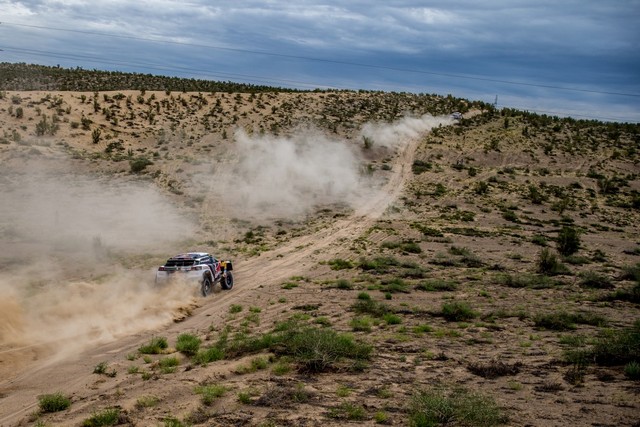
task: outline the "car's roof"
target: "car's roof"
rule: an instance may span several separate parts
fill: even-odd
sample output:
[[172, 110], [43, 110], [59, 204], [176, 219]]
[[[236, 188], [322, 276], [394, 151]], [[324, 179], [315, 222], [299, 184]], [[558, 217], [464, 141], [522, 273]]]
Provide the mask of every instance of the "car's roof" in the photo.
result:
[[203, 252], [189, 252], [187, 253], [183, 253], [172, 257], [171, 259], [198, 259], [203, 257], [210, 256], [210, 254]]

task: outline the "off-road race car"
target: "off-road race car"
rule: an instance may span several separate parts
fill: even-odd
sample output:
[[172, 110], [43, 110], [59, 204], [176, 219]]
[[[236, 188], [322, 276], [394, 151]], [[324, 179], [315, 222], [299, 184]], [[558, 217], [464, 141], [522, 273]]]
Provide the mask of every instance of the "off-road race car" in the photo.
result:
[[200, 252], [190, 252], [177, 255], [167, 260], [165, 264], [159, 268], [156, 274], [156, 283], [164, 283], [173, 278], [179, 278], [188, 282], [199, 284], [201, 294], [206, 297], [210, 294], [215, 284], [219, 282], [223, 290], [228, 290], [232, 289], [234, 283], [232, 274], [233, 266], [231, 261], [220, 261], [208, 253]]

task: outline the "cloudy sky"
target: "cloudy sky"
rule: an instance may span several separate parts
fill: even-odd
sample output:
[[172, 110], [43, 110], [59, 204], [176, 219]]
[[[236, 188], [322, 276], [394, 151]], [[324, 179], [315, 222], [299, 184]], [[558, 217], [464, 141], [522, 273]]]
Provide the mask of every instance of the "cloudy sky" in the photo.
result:
[[302, 88], [342, 88], [445, 94], [493, 103], [497, 95], [499, 107], [512, 107], [556, 115], [640, 122], [640, 0], [447, 0], [294, 0], [179, 1], [165, 0], [34, 0], [14, 1], [0, 0], [0, 61], [137, 72]]

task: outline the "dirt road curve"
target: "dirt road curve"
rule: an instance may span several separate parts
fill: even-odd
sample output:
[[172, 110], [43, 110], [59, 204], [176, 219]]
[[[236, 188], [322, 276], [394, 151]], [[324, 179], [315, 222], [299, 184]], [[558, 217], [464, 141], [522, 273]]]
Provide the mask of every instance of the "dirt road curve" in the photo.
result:
[[[372, 197], [355, 210], [354, 214], [346, 218], [339, 219], [329, 227], [322, 229], [311, 235], [299, 236], [284, 246], [238, 265], [235, 272], [237, 286], [233, 291], [217, 293], [182, 322], [171, 324], [161, 331], [162, 335], [173, 336], [185, 331], [201, 330], [222, 319], [226, 315], [231, 304], [242, 302], [259, 288], [266, 289], [306, 270], [305, 262], [313, 256], [329, 259], [331, 254], [326, 250], [336, 242], [357, 237], [375, 221], [399, 195], [411, 172], [411, 167], [418, 141], [413, 139], [400, 151], [394, 160], [389, 181]], [[38, 361], [13, 377], [0, 383], [0, 426], [13, 426], [37, 409], [37, 398], [39, 394], [63, 390], [70, 395], [84, 395], [90, 401], [92, 391], [86, 389], [93, 367], [102, 360], [122, 358], [136, 350], [149, 336], [149, 331], [93, 347], [71, 358], [56, 362]], [[9, 357], [0, 353], [0, 357]]]

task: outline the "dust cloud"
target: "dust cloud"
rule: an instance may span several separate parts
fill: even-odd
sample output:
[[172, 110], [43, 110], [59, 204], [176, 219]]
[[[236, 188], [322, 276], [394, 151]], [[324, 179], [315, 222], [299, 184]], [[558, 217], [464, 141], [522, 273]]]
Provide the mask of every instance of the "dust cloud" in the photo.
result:
[[417, 138], [434, 128], [439, 126], [453, 124], [453, 119], [447, 116], [441, 116], [435, 117], [427, 114], [419, 117], [411, 116], [406, 116], [396, 122], [390, 123], [374, 122], [366, 123], [362, 128], [360, 134], [364, 137], [371, 139], [375, 145], [383, 146], [389, 148], [402, 148], [409, 140]]
[[28, 161], [21, 167], [2, 170], [0, 178], [0, 326], [0, 357], [23, 346], [47, 345], [50, 349], [47, 354], [61, 355], [138, 331], [155, 328], [172, 320], [178, 309], [192, 304], [196, 291], [181, 286], [155, 287], [154, 272], [149, 266], [136, 268], [134, 260], [173, 252], [175, 243], [190, 238], [196, 225], [157, 191], [152, 183], [113, 177], [107, 180], [93, 175], [69, 172], [73, 166], [57, 159], [41, 159], [34, 162]]
[[355, 149], [342, 141], [331, 139], [317, 130], [305, 129], [297, 132], [292, 136], [272, 136], [268, 135], [252, 136], [241, 130], [235, 133], [235, 145], [238, 160], [230, 172], [216, 178], [231, 192], [227, 205], [231, 207], [232, 214], [244, 218], [261, 218], [278, 217], [291, 218], [308, 212], [315, 207], [339, 203], [347, 203], [357, 197], [363, 186], [363, 179], [360, 173], [360, 160]]
[[308, 129], [300, 130], [289, 136], [249, 135], [240, 129], [235, 135], [236, 164], [230, 169], [219, 167], [214, 177], [209, 179], [228, 191], [224, 205], [231, 210], [230, 214], [240, 219], [271, 219], [278, 218], [295, 219], [320, 207], [339, 206], [355, 209], [368, 199], [374, 196], [381, 183], [379, 176], [373, 176], [365, 172], [367, 160], [363, 150], [362, 137], [370, 138], [374, 146], [399, 149], [405, 146], [409, 140], [419, 138], [435, 127], [453, 123], [449, 117], [436, 117], [424, 115], [420, 117], [407, 116], [393, 123], [367, 123], [361, 129], [355, 142], [328, 136], [318, 130]]

